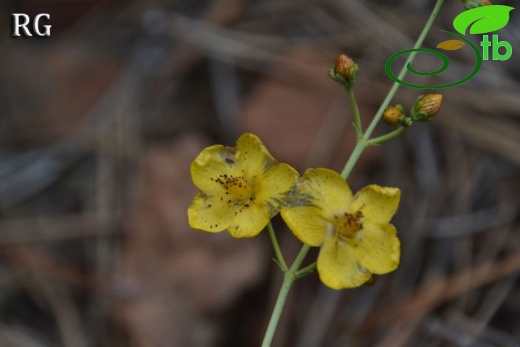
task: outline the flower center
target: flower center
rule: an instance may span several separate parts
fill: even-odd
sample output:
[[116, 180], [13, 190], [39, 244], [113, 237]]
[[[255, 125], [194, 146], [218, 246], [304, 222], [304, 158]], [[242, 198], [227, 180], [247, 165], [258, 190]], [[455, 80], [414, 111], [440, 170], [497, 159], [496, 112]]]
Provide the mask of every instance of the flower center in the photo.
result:
[[243, 176], [229, 176], [225, 174], [220, 176], [216, 179], [214, 181], [218, 182], [224, 189], [226, 195], [230, 195], [231, 197], [240, 201], [244, 201], [250, 199], [253, 195], [253, 190], [247, 182]]
[[359, 211], [352, 214], [346, 213], [340, 217], [336, 217], [336, 230], [341, 236], [350, 237], [354, 236], [355, 233], [362, 228], [362, 220], [363, 214]]

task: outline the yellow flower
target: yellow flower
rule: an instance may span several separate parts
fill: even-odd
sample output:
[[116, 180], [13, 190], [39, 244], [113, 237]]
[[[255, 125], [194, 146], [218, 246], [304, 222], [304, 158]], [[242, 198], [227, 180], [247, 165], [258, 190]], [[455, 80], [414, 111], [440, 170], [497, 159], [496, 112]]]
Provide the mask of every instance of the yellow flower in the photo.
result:
[[389, 223], [398, 207], [400, 196], [400, 190], [396, 188], [382, 187], [375, 185], [370, 185], [362, 189], [354, 196], [345, 180], [338, 173], [327, 169], [319, 168], [306, 171], [297, 190], [291, 200], [281, 211], [282, 218], [293, 232], [302, 242], [311, 246], [321, 246], [317, 263], [317, 268], [321, 281], [331, 288], [336, 289], [357, 287], [369, 281], [373, 274], [385, 274], [396, 269], [400, 258], [400, 244], [395, 227]]
[[246, 132], [237, 141], [236, 148], [219, 145], [211, 146], [203, 150], [194, 161], [191, 166], [191, 176], [196, 187], [201, 191], [194, 199], [188, 210], [189, 223], [192, 228], [213, 232], [219, 232], [227, 229], [232, 236], [238, 238], [255, 236], [260, 233], [272, 217], [278, 213], [288, 193], [298, 180], [299, 175], [293, 168], [286, 164], [277, 162], [270, 154], [257, 136]]

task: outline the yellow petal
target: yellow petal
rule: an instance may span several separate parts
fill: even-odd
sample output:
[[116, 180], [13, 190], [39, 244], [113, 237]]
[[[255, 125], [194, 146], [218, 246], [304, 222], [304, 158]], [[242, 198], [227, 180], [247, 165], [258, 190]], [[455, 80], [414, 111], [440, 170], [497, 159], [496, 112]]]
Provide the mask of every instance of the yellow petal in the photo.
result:
[[325, 219], [333, 221], [334, 215], [342, 214], [346, 211], [348, 206], [352, 203], [353, 199], [351, 190], [347, 183], [337, 172], [323, 168], [311, 169], [306, 171], [303, 177], [295, 200], [290, 202], [293, 206], [304, 205], [314, 205], [321, 209]]
[[327, 221], [322, 215], [321, 209], [315, 206], [299, 206], [295, 207], [286, 207], [281, 210], [281, 216], [289, 228], [300, 241], [311, 246], [321, 246], [326, 236], [327, 228], [332, 227], [332, 224]]
[[259, 234], [266, 226], [271, 218], [270, 209], [267, 203], [261, 204], [253, 202], [245, 206], [245, 205], [236, 210], [236, 214], [232, 223], [228, 229], [232, 237], [239, 238], [244, 238], [253, 237]]
[[364, 220], [370, 223], [388, 223], [396, 212], [399, 204], [400, 196], [400, 192], [399, 188], [383, 187], [376, 185], [370, 185], [365, 187], [356, 194], [354, 198], [354, 203], [352, 207], [352, 212], [360, 211], [362, 212]]
[[276, 214], [279, 210], [287, 194], [294, 186], [298, 180], [299, 176], [298, 172], [289, 165], [282, 163], [278, 163], [269, 169], [262, 175], [256, 178], [254, 182], [255, 199], [260, 203], [267, 202], [272, 206], [272, 215]]
[[331, 237], [326, 239], [319, 253], [317, 264], [317, 269], [321, 280], [324, 284], [333, 289], [352, 288], [360, 286], [367, 282], [371, 277], [371, 273], [360, 265], [358, 263], [355, 257], [355, 253], [352, 248], [346, 243], [338, 241], [337, 238]]
[[192, 179], [196, 187], [202, 191], [210, 195], [224, 195], [224, 188], [216, 180], [223, 175], [237, 177], [242, 175], [240, 166], [235, 159], [235, 151], [233, 148], [220, 145], [215, 145], [206, 148], [198, 155], [191, 165], [191, 173]]
[[356, 253], [356, 257], [360, 264], [374, 274], [385, 274], [394, 270], [398, 267], [400, 258], [400, 242], [396, 234], [396, 230], [394, 226], [390, 224], [367, 224], [357, 233], [356, 238], [358, 245], [355, 249]]
[[228, 228], [234, 218], [234, 211], [233, 207], [228, 205], [226, 201], [221, 200], [221, 197], [215, 197], [209, 196], [203, 193], [200, 193], [196, 195], [188, 209], [188, 213], [189, 223], [192, 228], [212, 232], [219, 232]]
[[236, 157], [241, 166], [244, 171], [244, 176], [251, 178], [254, 176], [259, 176], [276, 163], [276, 161], [268, 151], [258, 136], [250, 133], [245, 133], [237, 139], [236, 150]]

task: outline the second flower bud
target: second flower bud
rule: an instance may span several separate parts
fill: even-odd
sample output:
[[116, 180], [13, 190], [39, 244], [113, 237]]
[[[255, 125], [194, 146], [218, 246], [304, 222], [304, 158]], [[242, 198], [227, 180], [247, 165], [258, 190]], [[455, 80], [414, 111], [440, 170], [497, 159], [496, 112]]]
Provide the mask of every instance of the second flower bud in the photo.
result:
[[412, 124], [412, 120], [406, 116], [404, 109], [402, 105], [396, 105], [394, 106], [390, 106], [385, 109], [383, 113], [383, 120], [388, 124], [394, 126], [398, 125], [406, 127], [410, 126]]

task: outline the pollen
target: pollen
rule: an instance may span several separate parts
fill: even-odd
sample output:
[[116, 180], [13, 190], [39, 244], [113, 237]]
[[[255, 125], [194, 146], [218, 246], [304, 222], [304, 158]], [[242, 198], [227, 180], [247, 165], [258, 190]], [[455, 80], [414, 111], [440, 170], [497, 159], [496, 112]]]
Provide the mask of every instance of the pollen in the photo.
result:
[[353, 237], [358, 230], [362, 229], [363, 226], [362, 223], [363, 214], [359, 211], [353, 214], [345, 213], [341, 216], [336, 216], [335, 222], [336, 226], [336, 230], [341, 236], [348, 237]]
[[221, 185], [225, 192], [225, 194], [230, 196], [236, 200], [241, 201], [246, 201], [251, 199], [253, 195], [253, 191], [252, 187], [248, 183], [244, 176], [236, 176], [228, 175], [224, 174], [213, 180]]

